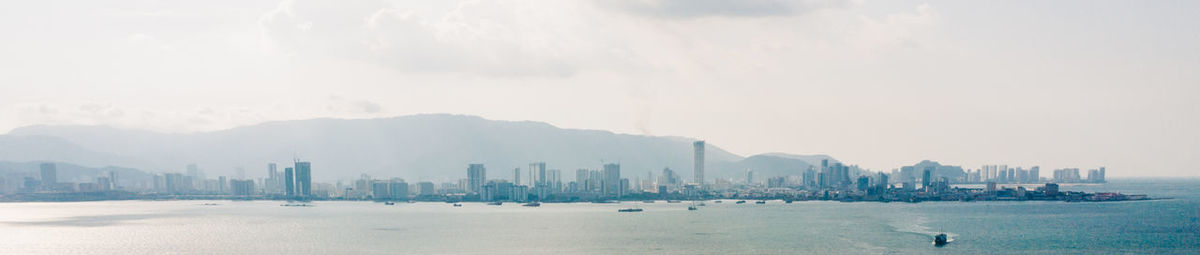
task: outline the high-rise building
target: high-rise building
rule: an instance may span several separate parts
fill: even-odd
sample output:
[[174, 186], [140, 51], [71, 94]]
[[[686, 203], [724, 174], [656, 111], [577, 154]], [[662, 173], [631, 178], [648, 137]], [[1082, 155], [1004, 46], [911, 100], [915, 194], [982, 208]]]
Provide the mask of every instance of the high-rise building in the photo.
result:
[[408, 195], [409, 185], [402, 179], [394, 179], [389, 182], [388, 188], [390, 192], [390, 198], [398, 200], [408, 200]]
[[390, 183], [388, 182], [376, 180], [372, 180], [370, 183], [372, 191], [372, 195], [373, 199], [378, 200], [386, 200], [391, 199], [392, 193], [390, 189]]
[[290, 167], [286, 167], [284, 172], [285, 178], [284, 176], [285, 182], [285, 195], [288, 197], [292, 197], [296, 195], [295, 183], [295, 179], [294, 168]]
[[694, 151], [694, 181], [698, 186], [703, 186], [705, 179], [704, 175], [705, 161], [705, 142], [701, 140], [702, 141], [696, 141], [693, 143]]
[[603, 172], [602, 193], [608, 196], [614, 196], [618, 197], [622, 195], [621, 189], [620, 166], [619, 164], [614, 164], [610, 163], [603, 166]]
[[240, 196], [249, 196], [254, 194], [254, 180], [239, 180], [235, 179], [230, 181], [230, 187], [231, 185], [233, 195]]
[[47, 189], [50, 189], [56, 186], [57, 182], [57, 177], [56, 164], [48, 162], [46, 163], [41, 163], [40, 167], [41, 185]]
[[298, 196], [305, 197], [310, 197], [312, 193], [311, 192], [311, 162], [298, 161], [294, 163], [294, 169], [296, 177], [296, 192]]
[[576, 185], [579, 187], [576, 189], [582, 190], [586, 190], [587, 188], [587, 184], [589, 181], [589, 170], [587, 169], [577, 169], [576, 172]]
[[1030, 168], [1029, 179], [1031, 179], [1027, 182], [1031, 183], [1035, 183], [1040, 182], [1040, 167], [1038, 166], [1034, 166]]
[[747, 185], [751, 185], [754, 184], [753, 181], [753, 170], [749, 169], [747, 169], [745, 174], [746, 176], [746, 183]]
[[551, 192], [557, 192], [561, 191], [562, 184], [561, 175], [561, 170], [555, 169], [550, 169], [546, 171], [546, 176], [547, 178], [545, 186], [549, 187]]
[[931, 184], [933, 167], [925, 167], [922, 177], [922, 188], [929, 188]]
[[468, 170], [469, 192], [483, 193], [483, 186], [486, 185], [486, 170], [483, 164], [470, 164]]
[[542, 186], [546, 185], [546, 163], [542, 162], [529, 163], [529, 169], [530, 181], [531, 187], [535, 187]]
[[435, 191], [434, 184], [431, 182], [426, 181], [424, 182], [420, 182], [418, 183], [418, 187], [419, 195], [424, 196], [430, 196], [435, 195]]
[[521, 183], [521, 175], [520, 168], [514, 168], [513, 173], [513, 184], [516, 185], [520, 185]]

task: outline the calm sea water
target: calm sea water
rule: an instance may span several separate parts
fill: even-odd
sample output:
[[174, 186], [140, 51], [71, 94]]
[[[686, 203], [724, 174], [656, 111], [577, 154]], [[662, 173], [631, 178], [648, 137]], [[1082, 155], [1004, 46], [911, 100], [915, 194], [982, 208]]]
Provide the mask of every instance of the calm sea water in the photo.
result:
[[[887, 203], [797, 202], [789, 205], [777, 200], [764, 205], [710, 202], [698, 211], [686, 211], [687, 204], [626, 202], [621, 204], [544, 204], [539, 208], [527, 208], [511, 202], [499, 207], [469, 202], [457, 208], [445, 203], [398, 204], [393, 206], [367, 202], [317, 202], [315, 207], [282, 207], [275, 201], [123, 201], [60, 203], [0, 203], [0, 254], [136, 254], [192, 253], [209, 254], [441, 254], [646, 254], [1108, 254], [1200, 254], [1200, 179], [1124, 179], [1101, 185], [1066, 186], [1066, 190], [1111, 191], [1175, 198], [1168, 200], [1099, 203], [1031, 202], [965, 202]], [[943, 229], [955, 241], [941, 248], [931, 246], [931, 235]], [[643, 213], [616, 213], [622, 207], [641, 207]]]

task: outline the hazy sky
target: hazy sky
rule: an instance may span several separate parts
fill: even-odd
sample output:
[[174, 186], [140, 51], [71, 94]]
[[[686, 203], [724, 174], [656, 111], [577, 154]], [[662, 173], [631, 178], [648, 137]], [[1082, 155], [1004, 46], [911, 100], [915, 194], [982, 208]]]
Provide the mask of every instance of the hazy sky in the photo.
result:
[[1107, 166], [1111, 175], [1200, 176], [1200, 1], [753, 1], [680, 0], [646, 1], [236, 1], [19, 1], [0, 10], [0, 132], [31, 124], [96, 124], [170, 132], [210, 131], [269, 121], [323, 117], [368, 118], [427, 113], [458, 113], [503, 120], [537, 120], [568, 128], [601, 129], [622, 133], [697, 137], [741, 155], [773, 152], [829, 155], [873, 169], [890, 169], [928, 159], [974, 168], [982, 164], [1039, 165], [1043, 168]]

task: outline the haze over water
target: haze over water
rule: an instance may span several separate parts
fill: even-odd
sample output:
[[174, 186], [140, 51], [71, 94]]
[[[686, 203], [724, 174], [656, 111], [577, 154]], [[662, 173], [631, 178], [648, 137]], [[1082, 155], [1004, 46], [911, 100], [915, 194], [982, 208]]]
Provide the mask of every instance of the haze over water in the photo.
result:
[[[709, 202], [697, 211], [686, 211], [687, 204], [624, 202], [619, 204], [547, 203], [536, 209], [511, 203], [493, 207], [482, 203], [463, 203], [463, 208], [444, 203], [385, 204], [368, 202], [316, 202], [314, 207], [281, 207], [279, 201], [115, 201], [55, 203], [0, 203], [0, 245], [10, 254], [122, 253], [127, 254], [197, 253], [214, 254], [561, 254], [565, 253], [614, 254], [648, 253], [665, 254], [1088, 254], [1119, 253], [1196, 254], [1200, 246], [1200, 179], [1116, 179], [1107, 184], [1064, 186], [1064, 190], [1109, 191], [1174, 198], [1165, 200], [1095, 203], [1041, 202], [995, 202], [849, 203], [822, 201], [786, 203], [774, 200], [764, 205]], [[954, 241], [941, 249], [930, 245], [931, 236], [943, 229]], [[617, 213], [617, 208], [642, 207], [642, 213]]]

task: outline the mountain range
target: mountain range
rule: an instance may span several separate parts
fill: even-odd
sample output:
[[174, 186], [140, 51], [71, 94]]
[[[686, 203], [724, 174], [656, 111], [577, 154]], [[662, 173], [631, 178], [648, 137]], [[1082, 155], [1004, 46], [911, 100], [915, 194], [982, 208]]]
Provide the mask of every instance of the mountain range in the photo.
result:
[[[646, 176], [648, 171], [659, 177], [663, 168], [670, 168], [689, 181], [692, 173], [693, 138], [620, 134], [597, 130], [563, 129], [542, 122], [489, 120], [474, 116], [439, 114], [426, 114], [376, 119], [317, 119], [270, 122], [218, 131], [178, 134], [122, 129], [103, 126], [56, 126], [40, 125], [18, 128], [0, 137], [0, 161], [26, 162], [33, 161], [55, 161], [95, 167], [118, 166], [138, 169], [149, 172], [184, 172], [187, 164], [195, 163], [209, 176], [231, 176], [241, 167], [249, 178], [266, 176], [267, 163], [278, 163], [281, 169], [297, 159], [312, 162], [314, 179], [321, 180], [356, 178], [362, 173], [381, 178], [402, 177], [410, 180], [449, 181], [465, 177], [467, 164], [485, 163], [489, 179], [511, 179], [515, 168], [526, 169], [529, 163], [544, 161], [549, 169], [562, 169], [564, 182], [573, 180], [575, 169], [599, 169], [605, 163], [620, 163], [623, 177]], [[837, 161], [826, 155], [796, 155], [777, 153], [743, 156], [725, 151], [709, 140], [706, 147], [706, 176], [710, 179], [731, 177], [741, 180], [745, 170], [752, 169], [759, 178], [798, 174], [823, 160]]]

